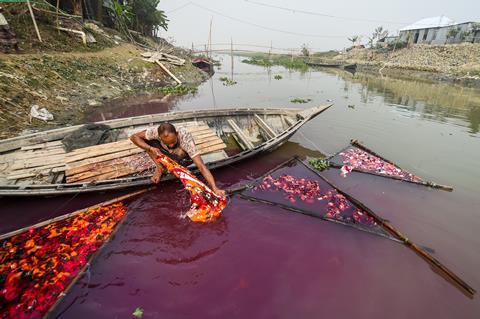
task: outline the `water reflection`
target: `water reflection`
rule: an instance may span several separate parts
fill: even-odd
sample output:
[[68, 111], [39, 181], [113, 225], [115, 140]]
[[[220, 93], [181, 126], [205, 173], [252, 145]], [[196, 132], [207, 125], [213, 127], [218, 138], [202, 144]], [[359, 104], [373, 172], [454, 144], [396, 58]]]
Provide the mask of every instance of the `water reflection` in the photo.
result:
[[345, 81], [343, 89], [346, 94], [354, 90], [354, 84], [360, 84], [358, 90], [362, 103], [372, 103], [376, 97], [382, 97], [384, 104], [393, 106], [402, 111], [420, 113], [420, 118], [442, 122], [446, 122], [449, 119], [460, 119], [469, 121], [469, 133], [475, 134], [479, 132], [480, 114], [480, 90], [446, 83], [423, 81], [408, 79], [402, 79], [383, 76], [367, 73], [358, 72], [354, 75], [341, 70], [330, 70], [323, 70], [323, 72], [334, 74]]

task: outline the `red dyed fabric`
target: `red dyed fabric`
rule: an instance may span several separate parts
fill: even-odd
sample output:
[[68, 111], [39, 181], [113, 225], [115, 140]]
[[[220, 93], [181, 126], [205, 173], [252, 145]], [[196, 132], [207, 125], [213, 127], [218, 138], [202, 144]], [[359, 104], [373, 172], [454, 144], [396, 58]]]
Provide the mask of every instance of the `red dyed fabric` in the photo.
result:
[[161, 164], [172, 174], [179, 178], [186, 190], [190, 192], [191, 198], [191, 206], [186, 215], [194, 222], [206, 222], [214, 220], [219, 217], [221, 213], [226, 206], [227, 202], [226, 197], [222, 197], [217, 195], [206, 185], [197, 179], [189, 170], [175, 162], [167, 156], [162, 154], [155, 159]]
[[372, 172], [388, 176], [392, 176], [411, 181], [420, 181], [420, 178], [374, 155], [356, 147], [350, 147], [338, 154], [338, 158], [334, 157], [333, 163], [341, 161], [340, 165], [343, 165], [341, 172], [343, 176], [355, 169], [357, 169]]
[[60, 295], [88, 261], [89, 257], [108, 239], [118, 223], [126, 214], [126, 208], [122, 203], [118, 203], [90, 210], [73, 217], [38, 228], [34, 228], [22, 233], [0, 241], [0, 318], [41, 318], [51, 307]]

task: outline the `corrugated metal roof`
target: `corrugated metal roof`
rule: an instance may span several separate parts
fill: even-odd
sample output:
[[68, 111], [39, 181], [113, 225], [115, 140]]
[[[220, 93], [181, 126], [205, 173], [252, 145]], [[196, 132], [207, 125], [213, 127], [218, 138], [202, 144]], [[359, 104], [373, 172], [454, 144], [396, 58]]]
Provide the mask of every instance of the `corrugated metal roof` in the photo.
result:
[[420, 29], [433, 28], [449, 26], [455, 24], [455, 22], [451, 19], [445, 16], [439, 16], [437, 17], [433, 17], [422, 19], [412, 24], [402, 28], [399, 30], [402, 31], [415, 30]]

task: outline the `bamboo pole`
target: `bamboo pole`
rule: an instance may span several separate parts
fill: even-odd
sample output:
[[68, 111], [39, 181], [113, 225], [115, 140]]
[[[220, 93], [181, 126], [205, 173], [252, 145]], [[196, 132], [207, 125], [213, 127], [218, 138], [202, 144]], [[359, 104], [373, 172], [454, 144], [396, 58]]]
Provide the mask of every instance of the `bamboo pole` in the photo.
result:
[[452, 283], [471, 299], [476, 292], [476, 290], [470, 286], [453, 272], [419, 246], [409, 240], [409, 239], [386, 220], [382, 218], [361, 202], [347, 193], [341, 190], [326, 178], [301, 160], [296, 159], [333, 188], [339, 193], [346, 197], [347, 199], [370, 215], [374, 220], [385, 228], [392, 235], [400, 240], [403, 244], [411, 249], [428, 263], [439, 271], [447, 281]]
[[160, 62], [157, 59], [155, 62], [169, 75], [180, 85], [183, 83], [170, 71]]
[[39, 41], [42, 42], [42, 39], [37, 25], [35, 17], [33, 11], [30, 1], [31, 0], [27, 0], [27, 5], [32, 19], [37, 36]]
[[230, 50], [231, 56], [231, 80], [233, 81], [234, 68], [234, 64], [233, 49], [233, 40], [231, 37], [231, 46]]
[[[425, 181], [414, 181], [406, 179], [401, 177], [390, 175], [381, 174], [376, 172], [369, 171], [357, 168], [353, 168], [352, 171], [365, 174], [369, 174], [375, 176], [392, 179], [404, 182], [420, 185], [424, 186], [438, 189], [451, 192], [453, 191], [453, 187], [445, 185], [437, 184], [433, 182]], [[330, 166], [334, 168], [340, 168], [344, 165], [340, 165], [335, 163], [329, 163], [329, 167]]]

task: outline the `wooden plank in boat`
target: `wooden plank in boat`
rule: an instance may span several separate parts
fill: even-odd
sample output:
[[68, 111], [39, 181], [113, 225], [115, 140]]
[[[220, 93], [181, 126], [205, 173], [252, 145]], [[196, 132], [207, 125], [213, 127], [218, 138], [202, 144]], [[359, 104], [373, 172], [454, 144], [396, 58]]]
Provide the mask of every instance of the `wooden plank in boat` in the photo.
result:
[[52, 164], [39, 167], [37, 167], [29, 169], [24, 169], [12, 171], [6, 176], [7, 180], [12, 180], [24, 178], [37, 176], [39, 174], [46, 175], [55, 168], [63, 167], [64, 170], [64, 164], [60, 163], [56, 164]]
[[74, 153], [67, 153], [66, 160], [67, 163], [71, 163], [90, 158], [92, 158], [108, 154], [116, 153], [127, 150], [135, 149], [139, 148], [135, 144], [131, 143], [128, 139], [128, 142], [124, 141], [120, 141], [123, 143], [112, 142], [114, 143], [102, 144], [105, 145], [117, 143], [115, 145], [111, 145], [108, 147], [103, 146], [98, 149], [93, 148], [86, 152], [81, 152], [73, 154]]
[[92, 178], [99, 175], [109, 173], [116, 171], [122, 171], [123, 168], [127, 167], [131, 167], [133, 168], [138, 167], [141, 171], [146, 170], [142, 166], [149, 166], [146, 168], [153, 166], [153, 161], [147, 165], [143, 165], [143, 160], [144, 154], [135, 154], [128, 156], [114, 159], [109, 161], [87, 165], [81, 168], [88, 168], [78, 172], [72, 175], [72, 171], [66, 170], [67, 182], [70, 183], [78, 181], [82, 181], [86, 179]]
[[57, 154], [59, 155], [54, 155], [46, 158], [25, 160], [14, 162], [15, 163], [11, 166], [11, 170], [16, 170], [20, 169], [37, 167], [51, 164], [60, 163], [64, 164], [65, 162], [65, 155], [63, 154]]
[[238, 126], [233, 119], [228, 119], [227, 121], [229, 125], [230, 125], [237, 135], [237, 136], [245, 146], [249, 149], [253, 149], [254, 147], [253, 143], [251, 143], [247, 136], [244, 133]]
[[220, 139], [211, 141], [198, 145], [197, 144], [197, 148], [201, 153], [203, 149], [206, 149], [211, 146], [220, 144], [224, 144], [222, 140]]
[[32, 151], [16, 152], [14, 159], [14, 160], [29, 159], [37, 158], [38, 159], [42, 159], [49, 156], [61, 154], [65, 154], [67, 152], [62, 148], [57, 148], [47, 151]]
[[122, 165], [117, 169], [117, 170], [100, 174], [93, 177], [88, 178], [81, 180], [77, 181], [80, 182], [86, 182], [102, 180], [119, 178], [120, 177], [127, 176], [136, 173], [140, 173], [148, 169], [153, 166], [141, 166], [133, 167]]
[[135, 154], [144, 152], [144, 150], [137, 147], [137, 148], [114, 153], [87, 159], [78, 162], [68, 163], [67, 165], [66, 172], [67, 176], [76, 174], [92, 168], [95, 164], [129, 156]]
[[130, 145], [134, 146], [134, 144], [128, 139], [124, 139], [119, 141], [103, 144], [95, 145], [77, 149], [72, 151], [68, 153], [69, 155], [74, 156], [85, 153], [90, 152], [96, 152], [101, 150], [110, 149], [114, 149], [118, 147], [126, 145]]
[[201, 150], [201, 155], [207, 154], [213, 152], [222, 150], [226, 148], [226, 145], [224, 143], [216, 145], [212, 146], [211, 146]]
[[275, 131], [261, 118], [256, 114], [254, 114], [254, 118], [257, 123], [262, 130], [266, 133], [269, 138], [270, 139], [274, 138], [276, 135]]
[[219, 137], [215, 135], [216, 136], [211, 136], [201, 137], [199, 138], [194, 136], [193, 138], [196, 145], [202, 144], [202, 143], [218, 139], [220, 139]]
[[210, 131], [195, 135], [192, 136], [195, 138], [203, 138], [208, 137], [215, 136], [219, 137], [214, 133], [216, 132], [214, 132], [210, 130]]
[[61, 139], [56, 141], [47, 142], [35, 144], [34, 145], [24, 146], [20, 148], [23, 151], [30, 150], [41, 149], [50, 147], [55, 146], [63, 146]]

